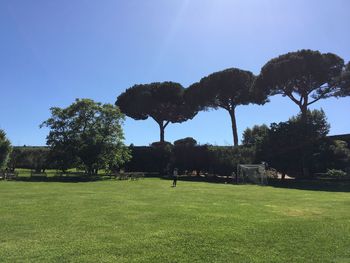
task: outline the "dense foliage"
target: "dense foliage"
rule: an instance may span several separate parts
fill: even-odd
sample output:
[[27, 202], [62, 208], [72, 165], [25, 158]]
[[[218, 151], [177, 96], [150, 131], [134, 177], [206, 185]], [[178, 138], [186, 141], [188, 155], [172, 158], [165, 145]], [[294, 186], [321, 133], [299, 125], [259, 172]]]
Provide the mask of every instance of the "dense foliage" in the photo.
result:
[[191, 146], [195, 146], [197, 145], [197, 141], [193, 138], [191, 137], [188, 137], [174, 141], [174, 146], [185, 147]]
[[101, 104], [88, 99], [78, 99], [67, 108], [59, 108], [57, 107], [51, 108], [51, 118], [43, 122], [42, 126], [46, 126], [50, 128], [50, 132], [47, 138], [47, 143], [50, 147], [54, 158], [63, 171], [74, 164], [83, 166], [87, 174], [96, 174], [98, 169], [113, 170], [117, 169], [129, 159], [129, 154], [127, 149], [123, 143], [123, 136], [122, 123], [124, 119], [124, 115], [120, 112], [118, 108], [110, 104]]
[[297, 117], [293, 117], [286, 122], [273, 123], [268, 130], [267, 135], [263, 137], [262, 143], [256, 144], [256, 161], [266, 161], [271, 166], [275, 168], [283, 174], [287, 174], [292, 177], [308, 177], [315, 173], [324, 172], [329, 168], [345, 169], [350, 166], [350, 151], [346, 143], [342, 141], [335, 141], [326, 137], [329, 131], [329, 126], [323, 111], [314, 110], [307, 112], [306, 124], [302, 119], [301, 113]]
[[262, 104], [266, 100], [264, 96], [259, 96], [252, 91], [252, 87], [255, 80], [254, 74], [249, 71], [247, 71], [235, 68], [231, 68], [222, 71], [213, 73], [190, 86], [186, 92], [186, 98], [190, 103], [192, 105], [196, 106], [201, 109], [215, 108], [213, 109], [221, 108], [225, 109], [229, 114], [231, 119], [234, 146], [238, 145], [237, 123], [236, 118], [236, 107], [240, 105], [246, 105], [252, 103], [257, 103]]
[[6, 134], [3, 130], [0, 130], [0, 169], [1, 169], [6, 166], [8, 159], [10, 153], [12, 148], [11, 149], [11, 144], [9, 140], [7, 139]]
[[178, 145], [164, 144], [166, 145], [161, 145], [145, 147], [131, 147], [132, 160], [126, 165], [126, 170], [131, 171], [160, 172], [162, 174], [169, 173], [171, 174], [174, 168], [178, 169], [180, 173], [193, 173], [198, 174], [199, 172], [213, 174], [229, 176], [236, 171], [237, 164], [242, 163], [252, 163], [254, 160], [254, 152], [252, 148], [240, 146], [241, 147], [229, 147], [205, 145], [190, 145], [176, 144]]
[[306, 117], [308, 106], [322, 99], [338, 95], [343, 88], [339, 83], [338, 79], [341, 74], [344, 67], [344, 63], [343, 59], [336, 55], [331, 53], [321, 53], [318, 51], [304, 50], [294, 52], [290, 52], [273, 59], [268, 62], [263, 66], [255, 84], [255, 90], [257, 94], [261, 94], [273, 95], [280, 94], [288, 97], [299, 106], [302, 114], [302, 118]]
[[55, 165], [54, 159], [50, 159], [50, 149], [47, 147], [29, 147], [23, 146], [25, 147], [14, 147], [9, 159], [8, 166], [11, 170], [15, 170], [15, 168], [24, 168], [34, 170], [38, 172], [43, 172], [47, 169], [56, 169], [59, 167]]
[[[89, 174], [96, 174], [100, 168], [108, 171], [120, 169], [132, 156], [132, 161], [124, 167], [128, 170], [135, 171], [156, 172], [162, 174], [168, 173], [176, 167], [182, 172], [189, 171], [225, 175], [231, 174], [239, 163], [253, 163], [268, 162], [282, 173], [295, 177], [308, 177], [313, 173], [324, 172], [328, 169], [338, 169], [349, 170], [349, 139], [345, 138], [346, 143], [340, 138], [325, 138], [330, 129], [323, 111], [309, 111], [308, 106], [323, 98], [348, 96], [350, 84], [350, 61], [346, 66], [343, 60], [335, 54], [309, 50], [300, 50], [282, 55], [267, 62], [262, 68], [258, 78], [250, 71], [233, 68], [227, 69], [210, 74], [186, 89], [181, 84], [168, 81], [134, 85], [118, 96], [115, 105], [97, 103], [89, 99], [78, 99], [67, 108], [51, 107], [51, 117], [41, 124], [51, 129], [47, 139], [48, 148], [15, 148], [8, 163], [11, 169], [18, 167], [43, 171], [49, 167], [65, 171], [73, 167], [83, 169]], [[175, 141], [173, 145], [165, 141], [164, 134], [169, 123], [181, 123], [193, 118], [200, 110], [224, 108], [229, 114], [231, 119], [234, 148], [205, 145], [198, 145], [195, 139], [188, 137]], [[243, 132], [242, 147], [238, 147], [238, 139], [236, 117], [236, 108], [241, 105], [267, 103], [268, 97], [277, 94], [287, 96], [300, 107], [300, 114], [285, 122], [273, 123], [269, 127], [265, 125], [256, 125]], [[160, 141], [153, 143], [148, 147], [124, 147], [122, 126], [124, 114], [136, 120], [153, 119], [160, 127]], [[0, 131], [0, 167], [6, 163], [10, 145], [4, 133]]]
[[330, 169], [336, 169], [345, 171], [350, 174], [350, 149], [347, 142], [339, 140], [334, 140], [327, 138], [319, 143], [315, 149], [313, 156], [313, 161], [311, 164], [313, 173], [323, 173]]
[[247, 128], [243, 133], [243, 135], [242, 144], [248, 146], [255, 146], [260, 145], [268, 134], [269, 128], [267, 125], [263, 124], [264, 125], [255, 125], [251, 128]]
[[160, 133], [160, 142], [164, 142], [164, 132], [169, 123], [180, 123], [193, 118], [198, 112], [184, 100], [184, 89], [179, 83], [171, 82], [157, 82], [155, 83], [135, 85], [133, 87], [129, 88], [117, 98], [116, 104], [124, 114], [136, 120], [144, 120], [150, 117], [159, 125]]

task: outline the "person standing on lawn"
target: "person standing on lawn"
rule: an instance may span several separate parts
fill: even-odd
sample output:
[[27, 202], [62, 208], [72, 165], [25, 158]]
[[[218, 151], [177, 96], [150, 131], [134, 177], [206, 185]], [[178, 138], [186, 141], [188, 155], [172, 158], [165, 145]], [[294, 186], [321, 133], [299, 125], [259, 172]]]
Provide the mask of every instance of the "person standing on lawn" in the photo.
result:
[[173, 172], [173, 187], [176, 187], [178, 178], [178, 171], [176, 167]]

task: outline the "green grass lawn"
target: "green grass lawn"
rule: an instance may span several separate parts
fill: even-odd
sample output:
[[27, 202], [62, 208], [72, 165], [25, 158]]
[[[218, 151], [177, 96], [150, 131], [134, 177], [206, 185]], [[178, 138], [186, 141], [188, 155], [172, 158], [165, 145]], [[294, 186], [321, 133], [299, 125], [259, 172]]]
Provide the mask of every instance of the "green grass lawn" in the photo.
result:
[[170, 188], [171, 181], [156, 179], [145, 179], [137, 181], [105, 181], [81, 183], [33, 182], [0, 181], [0, 262], [345, 262], [350, 262], [350, 192], [341, 192], [311, 191], [247, 185], [241, 186], [192, 182], [179, 182], [177, 188]]

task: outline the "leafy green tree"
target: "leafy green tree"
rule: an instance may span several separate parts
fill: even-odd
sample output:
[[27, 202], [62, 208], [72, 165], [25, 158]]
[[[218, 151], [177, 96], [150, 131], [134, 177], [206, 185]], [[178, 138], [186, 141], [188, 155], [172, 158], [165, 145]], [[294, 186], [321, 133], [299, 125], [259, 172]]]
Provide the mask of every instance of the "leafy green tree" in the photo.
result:
[[341, 93], [342, 88], [337, 80], [342, 71], [344, 64], [343, 59], [336, 55], [331, 53], [320, 53], [319, 51], [305, 50], [287, 53], [271, 60], [262, 67], [261, 72], [257, 79], [255, 86], [255, 92], [259, 94], [264, 93], [268, 95], [273, 95], [280, 94], [289, 98], [300, 108], [302, 120], [306, 120], [308, 106], [322, 99], [334, 96]]
[[251, 128], [247, 128], [243, 133], [242, 145], [247, 148], [250, 148], [254, 153], [254, 162], [257, 163], [262, 162], [260, 161], [265, 161], [263, 157], [264, 156], [261, 156], [263, 144], [267, 137], [269, 133], [269, 128], [267, 125], [263, 124], [264, 125], [255, 125]]
[[268, 134], [269, 128], [267, 125], [263, 124], [264, 125], [255, 125], [251, 128], [247, 128], [243, 133], [243, 137], [242, 144], [248, 146], [254, 146], [262, 143], [262, 142]]
[[46, 126], [51, 129], [47, 138], [47, 143], [58, 158], [62, 158], [59, 161], [63, 170], [72, 165], [72, 162], [83, 164], [88, 174], [97, 174], [98, 169], [105, 169], [110, 170], [120, 166], [130, 158], [129, 153], [123, 142], [124, 137], [122, 127], [124, 116], [117, 107], [110, 104], [101, 104], [89, 99], [77, 99], [74, 103], [67, 107], [62, 109], [57, 107], [51, 108], [51, 118], [43, 122], [41, 126]]
[[7, 139], [6, 134], [3, 130], [0, 130], [0, 169], [4, 168], [7, 164], [8, 158], [11, 152], [11, 148], [12, 149], [10, 141]]
[[55, 168], [55, 167], [49, 158], [50, 150], [48, 147], [34, 146], [35, 147], [26, 146], [20, 147], [22, 146], [13, 147], [13, 149], [9, 158], [8, 166], [11, 170], [15, 170], [17, 168], [21, 168], [34, 170], [37, 172], [43, 172], [47, 169], [51, 168], [51, 169]]
[[350, 150], [346, 142], [344, 141], [339, 140], [335, 140], [334, 142], [333, 140], [333, 145], [329, 146], [332, 154], [331, 158], [327, 159], [333, 163], [327, 167], [327, 169], [331, 168], [344, 169], [348, 169], [349, 172], [350, 170]]
[[22, 150], [17, 147], [14, 147], [11, 152], [10, 157], [9, 155], [8, 166], [13, 172], [18, 166], [18, 163], [22, 161], [24, 155]]
[[231, 68], [222, 71], [213, 73], [208, 76], [203, 78], [197, 83], [192, 84], [186, 91], [186, 98], [192, 106], [196, 106], [201, 110], [223, 108], [229, 113], [231, 120], [233, 136], [233, 142], [236, 147], [238, 144], [238, 138], [236, 116], [236, 107], [240, 105], [245, 105], [253, 103], [263, 104], [266, 100], [263, 94], [259, 92], [260, 96], [252, 92], [252, 86], [255, 80], [255, 76], [251, 72], [235, 68]]
[[44, 148], [39, 148], [35, 150], [29, 151], [28, 150], [27, 160], [30, 165], [30, 169], [34, 169], [37, 172], [45, 172], [46, 169], [48, 165], [48, 159], [49, 149], [42, 147]]
[[180, 123], [193, 118], [197, 113], [184, 99], [184, 89], [179, 83], [171, 82], [154, 82], [156, 83], [134, 85], [133, 87], [129, 88], [117, 98], [116, 104], [124, 114], [136, 120], [145, 120], [150, 117], [159, 125], [160, 133], [160, 142], [164, 142], [164, 132], [169, 123]]
[[337, 169], [350, 170], [350, 150], [348, 146], [347, 142], [340, 140], [334, 140], [331, 138], [327, 138], [320, 143], [313, 155], [313, 165], [312, 169], [316, 172], [325, 172], [329, 169]]
[[316, 110], [310, 111], [308, 109], [307, 113], [306, 124], [303, 120], [300, 113], [297, 117], [293, 117], [286, 122], [275, 123], [271, 124], [268, 135], [263, 142], [261, 150], [263, 151], [258, 155], [263, 157], [262, 161], [267, 161], [270, 165], [278, 170], [283, 174], [287, 174], [293, 177], [308, 177], [310, 168], [313, 162], [315, 152], [320, 143], [327, 135], [330, 127], [323, 111]]

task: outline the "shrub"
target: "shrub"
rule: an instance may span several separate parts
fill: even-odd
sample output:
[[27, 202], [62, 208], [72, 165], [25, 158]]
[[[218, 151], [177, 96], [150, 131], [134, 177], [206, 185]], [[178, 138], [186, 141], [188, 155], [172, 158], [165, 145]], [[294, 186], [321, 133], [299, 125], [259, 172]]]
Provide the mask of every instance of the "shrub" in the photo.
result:
[[6, 166], [8, 159], [10, 153], [12, 148], [11, 147], [10, 141], [6, 138], [6, 133], [2, 130], [0, 130], [0, 169], [1, 169]]
[[48, 147], [14, 147], [14, 148], [10, 156], [8, 166], [13, 170], [16, 168], [22, 168], [35, 170], [39, 172], [49, 168], [54, 169], [56, 168], [54, 164], [49, 161], [49, 155], [50, 151]]
[[243, 135], [242, 144], [248, 146], [254, 146], [258, 147], [268, 135], [269, 129], [270, 128], [266, 125], [264, 124], [262, 125], [255, 125], [251, 128], [246, 128], [248, 129], [244, 130]]
[[157, 171], [162, 175], [167, 174], [169, 171], [171, 164], [172, 160], [173, 152], [172, 153], [173, 148], [172, 144], [168, 142], [160, 142], [156, 143], [152, 143], [151, 148], [153, 148], [154, 154], [153, 152], [156, 163]]
[[254, 158], [255, 152], [253, 147], [249, 147], [241, 146], [236, 147], [214, 146], [208, 147], [210, 155], [209, 160], [209, 164], [210, 168], [208, 172], [215, 174], [222, 175], [230, 175], [237, 170], [237, 164], [250, 164], [254, 162]]
[[327, 175], [330, 177], [334, 178], [339, 179], [343, 178], [347, 176], [347, 173], [341, 170], [334, 169], [330, 169], [327, 171]]
[[311, 165], [311, 169], [313, 173], [323, 173], [327, 171], [327, 169], [332, 169], [345, 170], [349, 169], [350, 165], [350, 150], [348, 147], [346, 142], [338, 140], [332, 140], [332, 138], [325, 138], [324, 140], [320, 141], [320, 143], [316, 146], [314, 151]]
[[178, 168], [180, 173], [186, 171], [208, 171], [210, 167], [209, 168], [210, 158], [210, 153], [207, 145], [197, 146], [191, 146], [189, 143], [184, 145], [178, 145], [174, 147], [173, 154], [173, 162], [172, 166]]
[[269, 165], [275, 168], [282, 173], [292, 177], [307, 177], [311, 175], [312, 168], [316, 160], [315, 155], [323, 139], [324, 141], [329, 130], [329, 125], [327, 122], [326, 117], [323, 111], [313, 110], [315, 111], [308, 111], [306, 122], [303, 121], [300, 115], [293, 117], [286, 122], [275, 123], [271, 124], [268, 134], [262, 142], [261, 152], [256, 155], [260, 157], [260, 161], [267, 161]]
[[191, 137], [188, 137], [174, 141], [174, 146], [177, 147], [193, 147], [197, 145], [197, 141], [193, 138]]
[[158, 143], [148, 147], [140, 147], [130, 146], [132, 158], [130, 162], [126, 166], [126, 171], [131, 171], [158, 172], [163, 174], [176, 168], [182, 173], [185, 171], [198, 171], [221, 175], [230, 175], [231, 173], [236, 171], [237, 164], [242, 163], [252, 163], [254, 159], [254, 151], [252, 147], [243, 147], [245, 146], [234, 147], [202, 145], [192, 146], [186, 145], [176, 146], [172, 146], [168, 143], [164, 144], [158, 144]]
[[131, 155], [131, 159], [125, 166], [125, 170], [132, 172], [147, 172], [151, 173], [154, 172], [161, 173], [165, 173], [167, 169], [168, 169], [172, 159], [172, 146], [169, 142], [159, 143], [152, 143], [151, 146], [131, 146], [129, 147]]

